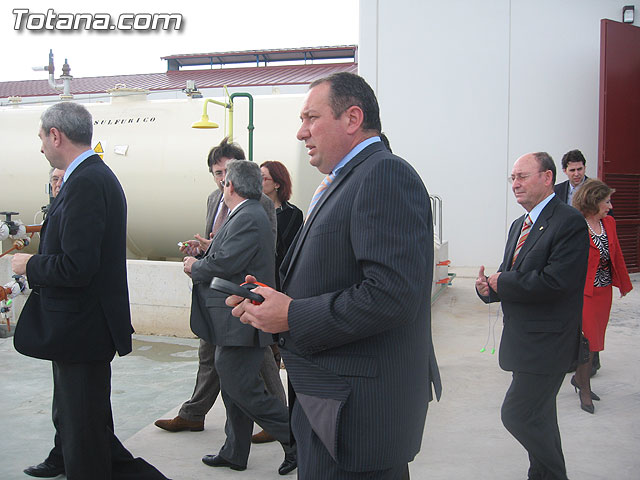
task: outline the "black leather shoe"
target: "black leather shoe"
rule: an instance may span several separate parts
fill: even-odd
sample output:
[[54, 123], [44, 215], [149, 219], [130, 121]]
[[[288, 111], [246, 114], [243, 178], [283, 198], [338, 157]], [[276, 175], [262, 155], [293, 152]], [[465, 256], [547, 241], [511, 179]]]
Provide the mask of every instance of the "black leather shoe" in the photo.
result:
[[227, 467], [233, 470], [242, 471], [246, 470], [246, 466], [238, 465], [230, 462], [218, 455], [206, 455], [202, 458], [202, 462], [209, 466], [214, 467]]
[[64, 466], [57, 466], [47, 462], [47, 460], [37, 465], [31, 466], [22, 471], [26, 474], [34, 477], [45, 478], [52, 478], [65, 473]]
[[285, 475], [297, 468], [297, 457], [296, 453], [285, 454], [284, 460], [278, 470], [279, 475]]

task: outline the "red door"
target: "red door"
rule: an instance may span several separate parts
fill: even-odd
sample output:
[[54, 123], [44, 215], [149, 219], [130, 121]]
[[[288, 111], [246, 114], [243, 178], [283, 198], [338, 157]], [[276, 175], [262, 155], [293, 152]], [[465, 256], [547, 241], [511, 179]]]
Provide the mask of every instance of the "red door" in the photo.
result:
[[601, 21], [600, 90], [598, 176], [611, 187], [617, 189], [612, 197], [619, 239], [627, 267], [630, 272], [640, 272], [640, 28], [606, 19]]

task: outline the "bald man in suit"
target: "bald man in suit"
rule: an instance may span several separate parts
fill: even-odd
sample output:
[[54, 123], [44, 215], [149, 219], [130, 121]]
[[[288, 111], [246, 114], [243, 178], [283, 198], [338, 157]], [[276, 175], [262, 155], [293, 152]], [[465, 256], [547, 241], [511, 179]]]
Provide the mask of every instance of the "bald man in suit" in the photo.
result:
[[581, 214], [561, 201], [553, 191], [556, 174], [554, 162], [546, 152], [525, 154], [515, 162], [512, 173], [512, 189], [517, 201], [528, 212], [512, 222], [503, 259], [498, 272], [487, 277], [482, 266], [476, 281], [476, 291], [484, 303], [501, 302], [504, 318], [504, 325], [499, 352], [499, 362], [502, 369], [512, 372], [512, 382], [507, 392], [501, 411], [503, 424], [528, 452], [530, 463], [528, 474], [529, 480], [566, 480], [567, 476], [557, 419], [556, 397], [569, 366], [577, 357], [582, 315], [583, 291], [586, 275], [589, 243], [586, 224]]

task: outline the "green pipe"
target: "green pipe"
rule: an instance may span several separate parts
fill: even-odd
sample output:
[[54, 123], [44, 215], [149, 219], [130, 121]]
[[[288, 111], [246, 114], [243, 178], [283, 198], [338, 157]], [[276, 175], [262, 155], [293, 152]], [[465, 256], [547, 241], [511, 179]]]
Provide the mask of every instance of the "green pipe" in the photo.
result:
[[249, 160], [253, 162], [253, 132], [254, 128], [253, 119], [253, 98], [251, 94], [242, 92], [231, 94], [229, 98], [232, 105], [235, 97], [245, 97], [249, 99], [249, 120], [248, 129], [249, 133], [248, 154]]

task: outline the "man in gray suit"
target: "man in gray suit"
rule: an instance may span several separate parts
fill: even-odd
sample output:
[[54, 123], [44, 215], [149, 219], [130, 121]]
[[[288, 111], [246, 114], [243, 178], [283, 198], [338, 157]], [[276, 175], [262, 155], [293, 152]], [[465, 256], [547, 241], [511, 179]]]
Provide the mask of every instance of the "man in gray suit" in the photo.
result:
[[[183, 403], [176, 417], [172, 419], [159, 419], [154, 424], [160, 428], [171, 432], [186, 431], [203, 431], [205, 417], [215, 402], [220, 391], [219, 377], [214, 365], [215, 346], [201, 338], [198, 350], [199, 365], [194, 390], [190, 399]], [[230, 142], [225, 137], [219, 145], [212, 148], [207, 157], [208, 170], [213, 175], [217, 188], [208, 196], [205, 231], [205, 237], [195, 234], [195, 240], [189, 240], [181, 249], [182, 253], [199, 258], [205, 253], [212, 239], [227, 218], [229, 211], [223, 201], [223, 184], [226, 173], [226, 164], [231, 159], [245, 160], [245, 153], [238, 144]], [[273, 355], [266, 351], [261, 371], [267, 390], [286, 404], [286, 399], [278, 367], [274, 360]], [[274, 203], [263, 193], [260, 198], [260, 202], [268, 216], [275, 244], [277, 225]]]
[[239, 321], [231, 315], [231, 309], [225, 305], [225, 295], [210, 289], [209, 285], [214, 276], [240, 284], [247, 274], [252, 274], [261, 282], [274, 285], [275, 248], [268, 218], [259, 201], [262, 193], [262, 176], [258, 165], [244, 160], [228, 161], [223, 193], [224, 201], [230, 212], [228, 218], [214, 237], [203, 258], [184, 257], [184, 270], [194, 281], [191, 312], [191, 328], [200, 338], [216, 346], [215, 367], [220, 379], [220, 386], [227, 413], [225, 431], [227, 438], [218, 455], [207, 455], [202, 459], [205, 464], [215, 467], [228, 467], [235, 470], [246, 470], [251, 441], [252, 426], [254, 421], [281, 442], [285, 451], [285, 459], [279, 470], [282, 475], [296, 468], [295, 450], [290, 444], [287, 408], [281, 401], [265, 390], [260, 370], [267, 347], [273, 343], [273, 337]]
[[[420, 449], [428, 404], [432, 397], [432, 385], [439, 398], [440, 380], [431, 337], [430, 300], [433, 260], [433, 237], [430, 198], [419, 176], [407, 162], [391, 153], [380, 140], [381, 127], [378, 104], [372, 89], [360, 76], [342, 72], [312, 83], [301, 112], [302, 124], [297, 137], [306, 144], [312, 165], [327, 176], [312, 199], [307, 219], [281, 265], [282, 293], [259, 286], [255, 291], [266, 298], [260, 306], [243, 301], [232, 312], [244, 322], [277, 336], [294, 395], [290, 395], [291, 427], [298, 446], [299, 478], [310, 479], [408, 479], [408, 466]], [[240, 297], [229, 297], [228, 304], [235, 305]]]

